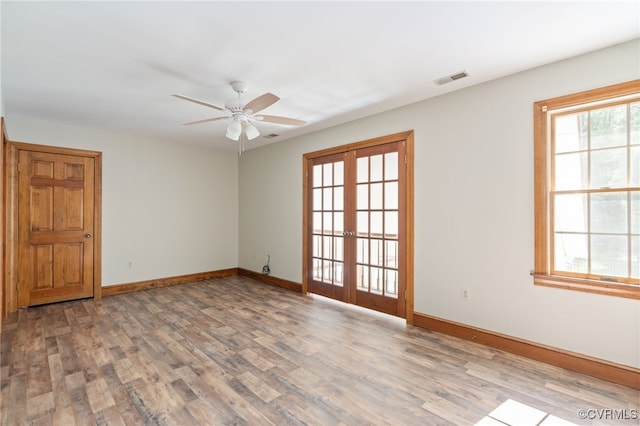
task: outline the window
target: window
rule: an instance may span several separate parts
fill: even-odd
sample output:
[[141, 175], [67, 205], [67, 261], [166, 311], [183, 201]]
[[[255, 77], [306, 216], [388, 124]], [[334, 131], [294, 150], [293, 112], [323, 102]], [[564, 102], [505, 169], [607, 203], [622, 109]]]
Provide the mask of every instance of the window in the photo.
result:
[[538, 102], [534, 104], [535, 196], [535, 261], [534, 284], [544, 285], [632, 298], [640, 299], [640, 79], [630, 82]]

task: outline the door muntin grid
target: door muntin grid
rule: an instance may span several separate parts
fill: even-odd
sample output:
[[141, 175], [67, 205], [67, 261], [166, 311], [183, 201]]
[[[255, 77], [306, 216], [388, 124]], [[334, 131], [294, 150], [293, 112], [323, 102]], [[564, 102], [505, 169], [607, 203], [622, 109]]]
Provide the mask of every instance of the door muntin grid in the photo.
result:
[[399, 243], [399, 196], [398, 151], [366, 156], [358, 156], [356, 164], [356, 290], [398, 299], [399, 278], [398, 267]]
[[313, 193], [312, 208], [312, 280], [340, 287], [344, 286], [344, 200], [344, 160], [332, 162], [328, 162], [313, 165], [312, 172], [312, 189]]

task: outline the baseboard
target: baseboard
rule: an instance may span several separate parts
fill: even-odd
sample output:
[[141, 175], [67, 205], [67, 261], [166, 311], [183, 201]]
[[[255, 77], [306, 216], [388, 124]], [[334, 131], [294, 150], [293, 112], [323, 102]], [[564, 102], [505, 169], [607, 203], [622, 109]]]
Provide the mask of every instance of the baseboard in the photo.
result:
[[238, 275], [238, 268], [231, 268], [222, 270], [204, 272], [184, 275], [165, 278], [161, 278], [143, 281], [107, 286], [102, 287], [102, 296], [110, 296], [144, 290], [164, 287], [201, 281], [211, 279]]
[[640, 369], [611, 362], [581, 354], [568, 351], [478, 328], [423, 314], [414, 312], [414, 325], [429, 329], [449, 335], [478, 343], [514, 354], [538, 361], [636, 389], [640, 389]]
[[244, 276], [248, 277], [260, 282], [298, 292], [302, 292], [302, 285], [299, 283], [275, 277], [270, 275], [266, 275], [256, 272], [242, 268], [238, 268], [238, 274]]

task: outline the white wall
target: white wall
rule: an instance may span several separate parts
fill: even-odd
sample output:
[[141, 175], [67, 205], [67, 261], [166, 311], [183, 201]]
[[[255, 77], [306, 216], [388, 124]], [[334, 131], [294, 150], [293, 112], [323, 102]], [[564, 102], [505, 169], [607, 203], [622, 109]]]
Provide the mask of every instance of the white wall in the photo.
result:
[[103, 155], [102, 282], [103, 286], [237, 267], [238, 262], [238, 213], [237, 154], [184, 144], [174, 144], [138, 138], [131, 136], [105, 133], [91, 129], [9, 114], [6, 118], [11, 140], [31, 143], [101, 151]]
[[[240, 159], [239, 172], [240, 208], [239, 267], [259, 271], [268, 252], [272, 256], [271, 269], [274, 276], [298, 282], [302, 282], [302, 155], [307, 152], [407, 130], [415, 129], [415, 311], [623, 364], [640, 368], [640, 301], [536, 286], [529, 275], [534, 259], [533, 152], [533, 102], [553, 97], [640, 78], [640, 41], [631, 42], [521, 73], [336, 127], [246, 152]], [[461, 301], [461, 288], [470, 289], [471, 301]]]

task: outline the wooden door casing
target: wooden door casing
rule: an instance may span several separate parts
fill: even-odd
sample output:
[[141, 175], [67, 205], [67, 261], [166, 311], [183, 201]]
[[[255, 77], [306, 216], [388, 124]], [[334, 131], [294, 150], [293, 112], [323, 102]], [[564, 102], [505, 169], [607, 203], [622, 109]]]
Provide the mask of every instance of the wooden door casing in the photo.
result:
[[5, 185], [5, 169], [4, 171], [7, 137], [4, 117], [0, 117], [0, 165], [2, 165], [2, 173], [0, 173], [0, 189], [1, 187], [3, 192], [0, 198], [0, 233], [1, 237], [0, 246], [0, 335], [2, 331], [1, 322], [6, 316], [5, 287], [6, 280], [5, 277], [5, 259], [4, 255], [5, 251], [6, 231], [4, 219], [5, 215], [5, 195], [4, 191]]
[[[303, 187], [303, 292], [313, 292], [347, 302], [389, 313], [405, 318], [409, 324], [413, 322], [413, 132], [410, 131], [305, 154], [303, 158], [303, 172], [305, 177]], [[360, 245], [367, 237], [357, 227], [356, 213], [357, 208], [354, 194], [346, 195], [351, 191], [356, 191], [356, 158], [393, 152], [398, 152], [398, 162], [399, 174], [397, 182], [401, 190], [398, 201], [403, 207], [399, 215], [398, 254], [401, 263], [398, 267], [399, 286], [396, 291], [396, 299], [355, 288], [361, 268], [367, 267], [366, 263], [356, 262], [356, 240]], [[313, 193], [322, 185], [314, 184], [314, 170], [317, 166], [337, 161], [344, 162], [345, 197], [344, 202], [344, 289], [331, 283], [331, 279], [325, 283], [319, 282], [318, 278], [326, 278], [318, 276], [318, 257], [325, 258], [324, 253], [319, 257], [317, 247], [313, 246], [318, 233], [317, 219], [318, 209]], [[334, 230], [329, 234], [335, 238], [340, 239], [342, 229]], [[377, 236], [378, 241], [386, 238]], [[377, 181], [376, 185], [385, 184]]]
[[8, 148], [7, 181], [7, 237], [6, 312], [12, 312], [21, 307], [89, 297], [101, 298], [101, 152], [10, 142]]

